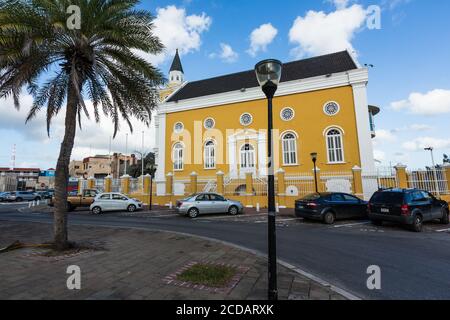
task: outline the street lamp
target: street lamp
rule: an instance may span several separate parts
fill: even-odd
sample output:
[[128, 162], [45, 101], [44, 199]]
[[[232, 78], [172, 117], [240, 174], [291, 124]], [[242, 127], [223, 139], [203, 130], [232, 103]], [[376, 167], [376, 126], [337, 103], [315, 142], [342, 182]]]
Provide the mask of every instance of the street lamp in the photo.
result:
[[153, 181], [157, 168], [157, 164], [151, 164], [147, 166], [150, 172], [150, 184], [149, 201], [149, 211], [153, 210], [152, 209], [152, 197], [153, 185]]
[[431, 155], [431, 159], [433, 168], [433, 174], [435, 182], [436, 192], [437, 196], [440, 197], [440, 193], [438, 180], [436, 170], [436, 166], [434, 158], [434, 152], [433, 154], [434, 148], [432, 147], [428, 147], [423, 149], [426, 151], [430, 151]]
[[273, 111], [272, 100], [274, 96], [281, 79], [282, 68], [282, 64], [279, 60], [269, 59], [259, 62], [255, 67], [256, 77], [268, 101], [268, 270], [268, 280], [269, 284], [268, 295], [269, 300], [278, 300], [277, 281], [277, 265], [276, 242], [276, 219], [275, 196], [274, 170], [273, 163], [273, 139], [272, 135], [273, 125]]
[[314, 174], [315, 188], [315, 192], [318, 193], [319, 193], [318, 190], [317, 171], [317, 164], [316, 166], [318, 154], [315, 152], [314, 152], [310, 154], [314, 167]]

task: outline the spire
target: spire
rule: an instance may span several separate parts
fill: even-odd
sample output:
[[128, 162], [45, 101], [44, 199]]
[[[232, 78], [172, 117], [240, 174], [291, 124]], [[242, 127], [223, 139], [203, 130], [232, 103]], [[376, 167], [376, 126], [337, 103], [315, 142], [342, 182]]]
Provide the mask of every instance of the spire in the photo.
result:
[[175, 56], [170, 69], [170, 72], [175, 71], [180, 71], [180, 72], [184, 73], [181, 62], [179, 55], [178, 49], [177, 48]]

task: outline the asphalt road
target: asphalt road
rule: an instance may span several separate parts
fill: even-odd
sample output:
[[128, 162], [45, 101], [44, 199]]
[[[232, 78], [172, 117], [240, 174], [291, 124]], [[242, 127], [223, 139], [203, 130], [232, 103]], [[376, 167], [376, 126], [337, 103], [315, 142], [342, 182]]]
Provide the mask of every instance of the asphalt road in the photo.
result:
[[[450, 232], [436, 232], [436, 228], [446, 228], [440, 225], [429, 227], [425, 233], [417, 234], [394, 226], [376, 227], [364, 222], [342, 222], [337, 226], [326, 226], [319, 223], [306, 223], [300, 220], [288, 219], [279, 224], [277, 230], [278, 258], [283, 260], [350, 292], [363, 299], [450, 299]], [[261, 217], [255, 220], [249, 219], [245, 216], [231, 220], [226, 217], [209, 216], [194, 220], [172, 215], [163, 216], [156, 214], [150, 218], [127, 217], [114, 215], [93, 216], [86, 214], [70, 214], [69, 224], [154, 229], [181, 232], [222, 240], [265, 253], [267, 245], [267, 225]], [[51, 222], [53, 218], [47, 214], [18, 213], [17, 209], [25, 205], [0, 205], [0, 220], [16, 221]], [[367, 269], [371, 264], [381, 267], [381, 290], [369, 290], [366, 285], [368, 276]]]

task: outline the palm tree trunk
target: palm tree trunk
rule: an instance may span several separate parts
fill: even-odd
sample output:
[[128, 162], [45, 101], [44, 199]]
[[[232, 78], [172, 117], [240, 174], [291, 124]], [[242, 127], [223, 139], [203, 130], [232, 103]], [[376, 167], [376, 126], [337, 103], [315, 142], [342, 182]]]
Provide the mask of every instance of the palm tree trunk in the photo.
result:
[[54, 243], [57, 250], [63, 250], [69, 248], [67, 224], [67, 213], [68, 209], [67, 204], [67, 191], [69, 176], [69, 167], [76, 131], [76, 127], [78, 100], [78, 96], [71, 84], [69, 85], [65, 122], [65, 134], [61, 146], [56, 168], [55, 189], [54, 231]]

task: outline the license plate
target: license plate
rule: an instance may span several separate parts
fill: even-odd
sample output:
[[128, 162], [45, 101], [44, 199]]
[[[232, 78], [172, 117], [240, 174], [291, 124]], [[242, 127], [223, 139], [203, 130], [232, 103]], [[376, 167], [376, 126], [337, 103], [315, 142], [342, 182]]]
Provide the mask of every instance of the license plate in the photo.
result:
[[381, 208], [381, 213], [390, 213], [390, 210], [385, 208]]
[[300, 209], [304, 209], [304, 206], [300, 205], [297, 207]]

